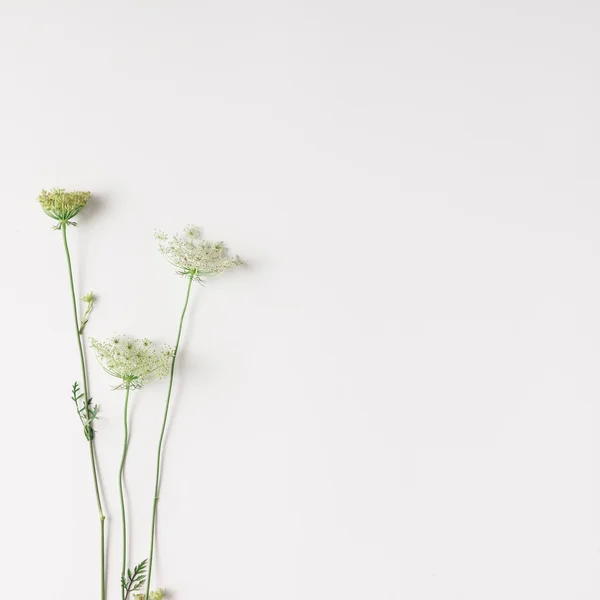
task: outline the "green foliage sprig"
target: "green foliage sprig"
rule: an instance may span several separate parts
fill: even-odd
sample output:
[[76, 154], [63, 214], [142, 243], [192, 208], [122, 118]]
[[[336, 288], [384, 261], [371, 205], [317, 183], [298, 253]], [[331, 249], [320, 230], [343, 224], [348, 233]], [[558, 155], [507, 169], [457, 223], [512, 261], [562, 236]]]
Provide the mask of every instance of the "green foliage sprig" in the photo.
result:
[[85, 399], [85, 395], [80, 390], [78, 382], [75, 382], [72, 387], [72, 399], [76, 406], [79, 417], [83, 426], [84, 434], [87, 440], [90, 441], [94, 439], [95, 431], [92, 427], [92, 422], [97, 418], [100, 408], [97, 404], [92, 405], [92, 398]]
[[127, 569], [127, 573], [121, 577], [121, 586], [125, 593], [125, 600], [127, 600], [130, 593], [142, 589], [142, 588], [146, 582], [147, 558], [134, 567], [133, 574], [131, 569]]

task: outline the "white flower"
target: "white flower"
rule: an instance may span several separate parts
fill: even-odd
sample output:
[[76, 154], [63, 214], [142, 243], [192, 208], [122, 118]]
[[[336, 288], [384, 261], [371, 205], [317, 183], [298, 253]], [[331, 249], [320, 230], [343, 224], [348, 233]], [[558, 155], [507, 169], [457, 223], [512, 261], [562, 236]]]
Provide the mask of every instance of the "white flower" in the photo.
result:
[[[151, 591], [150, 594], [150, 600], [163, 600], [165, 597], [166, 591], [160, 588], [155, 591]], [[145, 600], [145, 594], [134, 594], [134, 596], [135, 600]]]
[[159, 250], [168, 261], [175, 266], [180, 275], [192, 277], [196, 281], [201, 282], [203, 277], [209, 275], [218, 275], [231, 268], [242, 265], [243, 261], [237, 256], [227, 258], [225, 246], [222, 242], [213, 242], [200, 239], [200, 228], [189, 224], [184, 230], [183, 234], [176, 234], [170, 237], [160, 231], [155, 232], [155, 237], [158, 241]]
[[154, 348], [151, 341], [145, 338], [138, 339], [121, 336], [115, 336], [103, 342], [91, 338], [90, 343], [96, 352], [98, 360], [106, 372], [123, 381], [114, 389], [123, 389], [127, 387], [139, 388], [148, 383], [166, 376], [169, 372], [173, 351], [172, 347], [164, 346], [159, 352]]
[[66, 192], [64, 189], [56, 188], [49, 191], [43, 190], [37, 198], [46, 214], [60, 223], [55, 227], [59, 229], [62, 222], [69, 225], [76, 225], [69, 220], [74, 217], [85, 207], [90, 196], [90, 192], [82, 191]]

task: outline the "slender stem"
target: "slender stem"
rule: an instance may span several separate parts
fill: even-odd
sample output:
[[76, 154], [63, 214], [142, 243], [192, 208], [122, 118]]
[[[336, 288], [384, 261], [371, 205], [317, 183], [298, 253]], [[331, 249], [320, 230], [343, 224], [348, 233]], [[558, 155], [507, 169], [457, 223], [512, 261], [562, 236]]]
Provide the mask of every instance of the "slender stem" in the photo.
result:
[[[67, 239], [66, 229], [67, 225], [64, 221], [61, 226], [64, 247], [67, 261], [75, 328], [79, 353], [82, 376], [83, 390], [86, 416], [89, 420], [89, 401], [87, 373], [79, 323], [77, 305], [71, 260]], [[97, 506], [100, 522], [101, 546], [101, 600], [105, 600], [106, 596], [105, 589], [105, 516], [103, 510], [99, 486], [97, 465], [93, 437], [91, 436], [88, 442]]]
[[[125, 577], [127, 560], [127, 539], [126, 516], [125, 504], [123, 487], [125, 462], [127, 453], [129, 440], [128, 419], [128, 408], [130, 388], [130, 384], [126, 383], [126, 390], [124, 412], [124, 441], [123, 450], [119, 473], [119, 487], [121, 507], [122, 525], [122, 581], [125, 581]], [[125, 600], [125, 589], [121, 586], [122, 596], [122, 600]]]
[[148, 564], [146, 593], [145, 598], [148, 599], [150, 595], [151, 576], [152, 570], [154, 550], [157, 505], [159, 497], [160, 477], [161, 469], [162, 446], [165, 433], [170, 402], [173, 383], [175, 366], [182, 330], [184, 319], [189, 301], [191, 286], [193, 282], [193, 273], [189, 277], [184, 306], [180, 318], [178, 332], [171, 365], [169, 383], [162, 426], [158, 446], [156, 466], [156, 476], [153, 503], [151, 533], [150, 548]]

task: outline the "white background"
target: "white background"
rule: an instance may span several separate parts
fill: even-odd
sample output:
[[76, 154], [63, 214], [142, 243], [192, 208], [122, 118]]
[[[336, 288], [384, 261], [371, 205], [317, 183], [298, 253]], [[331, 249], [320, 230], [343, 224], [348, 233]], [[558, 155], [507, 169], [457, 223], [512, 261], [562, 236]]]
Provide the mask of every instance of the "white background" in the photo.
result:
[[[99, 297], [88, 331], [99, 338], [119, 331], [173, 343], [186, 285], [154, 249], [153, 228], [176, 232], [189, 222], [199, 224], [208, 238], [222, 239], [250, 265], [194, 290], [181, 353], [165, 458], [155, 584], [170, 589], [172, 600], [476, 600], [539, 599], [590, 600], [600, 594], [600, 467], [598, 460], [600, 333], [600, 118], [600, 5], [593, 0], [320, 1], [76, 1], [3, 0], [0, 6], [0, 133], [2, 398], [0, 448], [0, 566], [3, 598], [98, 599], [97, 524], [86, 447], [68, 392], [79, 373], [61, 240], [35, 200], [41, 188], [91, 189], [95, 196], [70, 233], [80, 294], [93, 289]], [[166, 385], [163, 381], [135, 394], [127, 475], [133, 562], [147, 556], [154, 455]], [[90, 355], [92, 394], [103, 410], [97, 429], [111, 544], [109, 600], [118, 599], [119, 527], [116, 486], [121, 437], [122, 396]]]

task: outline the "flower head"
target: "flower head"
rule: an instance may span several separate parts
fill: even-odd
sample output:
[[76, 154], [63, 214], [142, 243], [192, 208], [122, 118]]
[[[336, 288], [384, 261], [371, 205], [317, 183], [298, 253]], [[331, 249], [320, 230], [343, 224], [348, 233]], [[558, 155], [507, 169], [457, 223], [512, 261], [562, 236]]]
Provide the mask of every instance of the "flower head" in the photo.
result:
[[123, 389], [127, 387], [139, 388], [146, 384], [163, 377], [168, 374], [173, 353], [173, 349], [167, 345], [158, 351], [154, 348], [151, 341], [145, 338], [139, 339], [120, 336], [115, 336], [103, 342], [91, 338], [90, 343], [96, 352], [98, 360], [106, 372], [123, 381], [114, 389]]
[[59, 228], [63, 223], [69, 225], [77, 225], [70, 220], [74, 217], [85, 207], [90, 196], [90, 192], [82, 191], [66, 192], [64, 189], [56, 188], [49, 191], [43, 190], [37, 198], [46, 214], [60, 223], [55, 228]]
[[[165, 590], [161, 588], [158, 589], [150, 592], [150, 600], [162, 600], [165, 598], [165, 594], [166, 594]], [[145, 594], [134, 594], [134, 596], [135, 600], [145, 600], [146, 597]]]
[[160, 231], [155, 232], [155, 237], [158, 241], [159, 250], [164, 257], [177, 268], [177, 272], [181, 275], [191, 277], [200, 283], [204, 276], [220, 274], [229, 269], [244, 264], [238, 256], [230, 257], [226, 256], [226, 248], [222, 242], [213, 242], [200, 239], [200, 228], [189, 224], [181, 234], [176, 234], [170, 237]]

